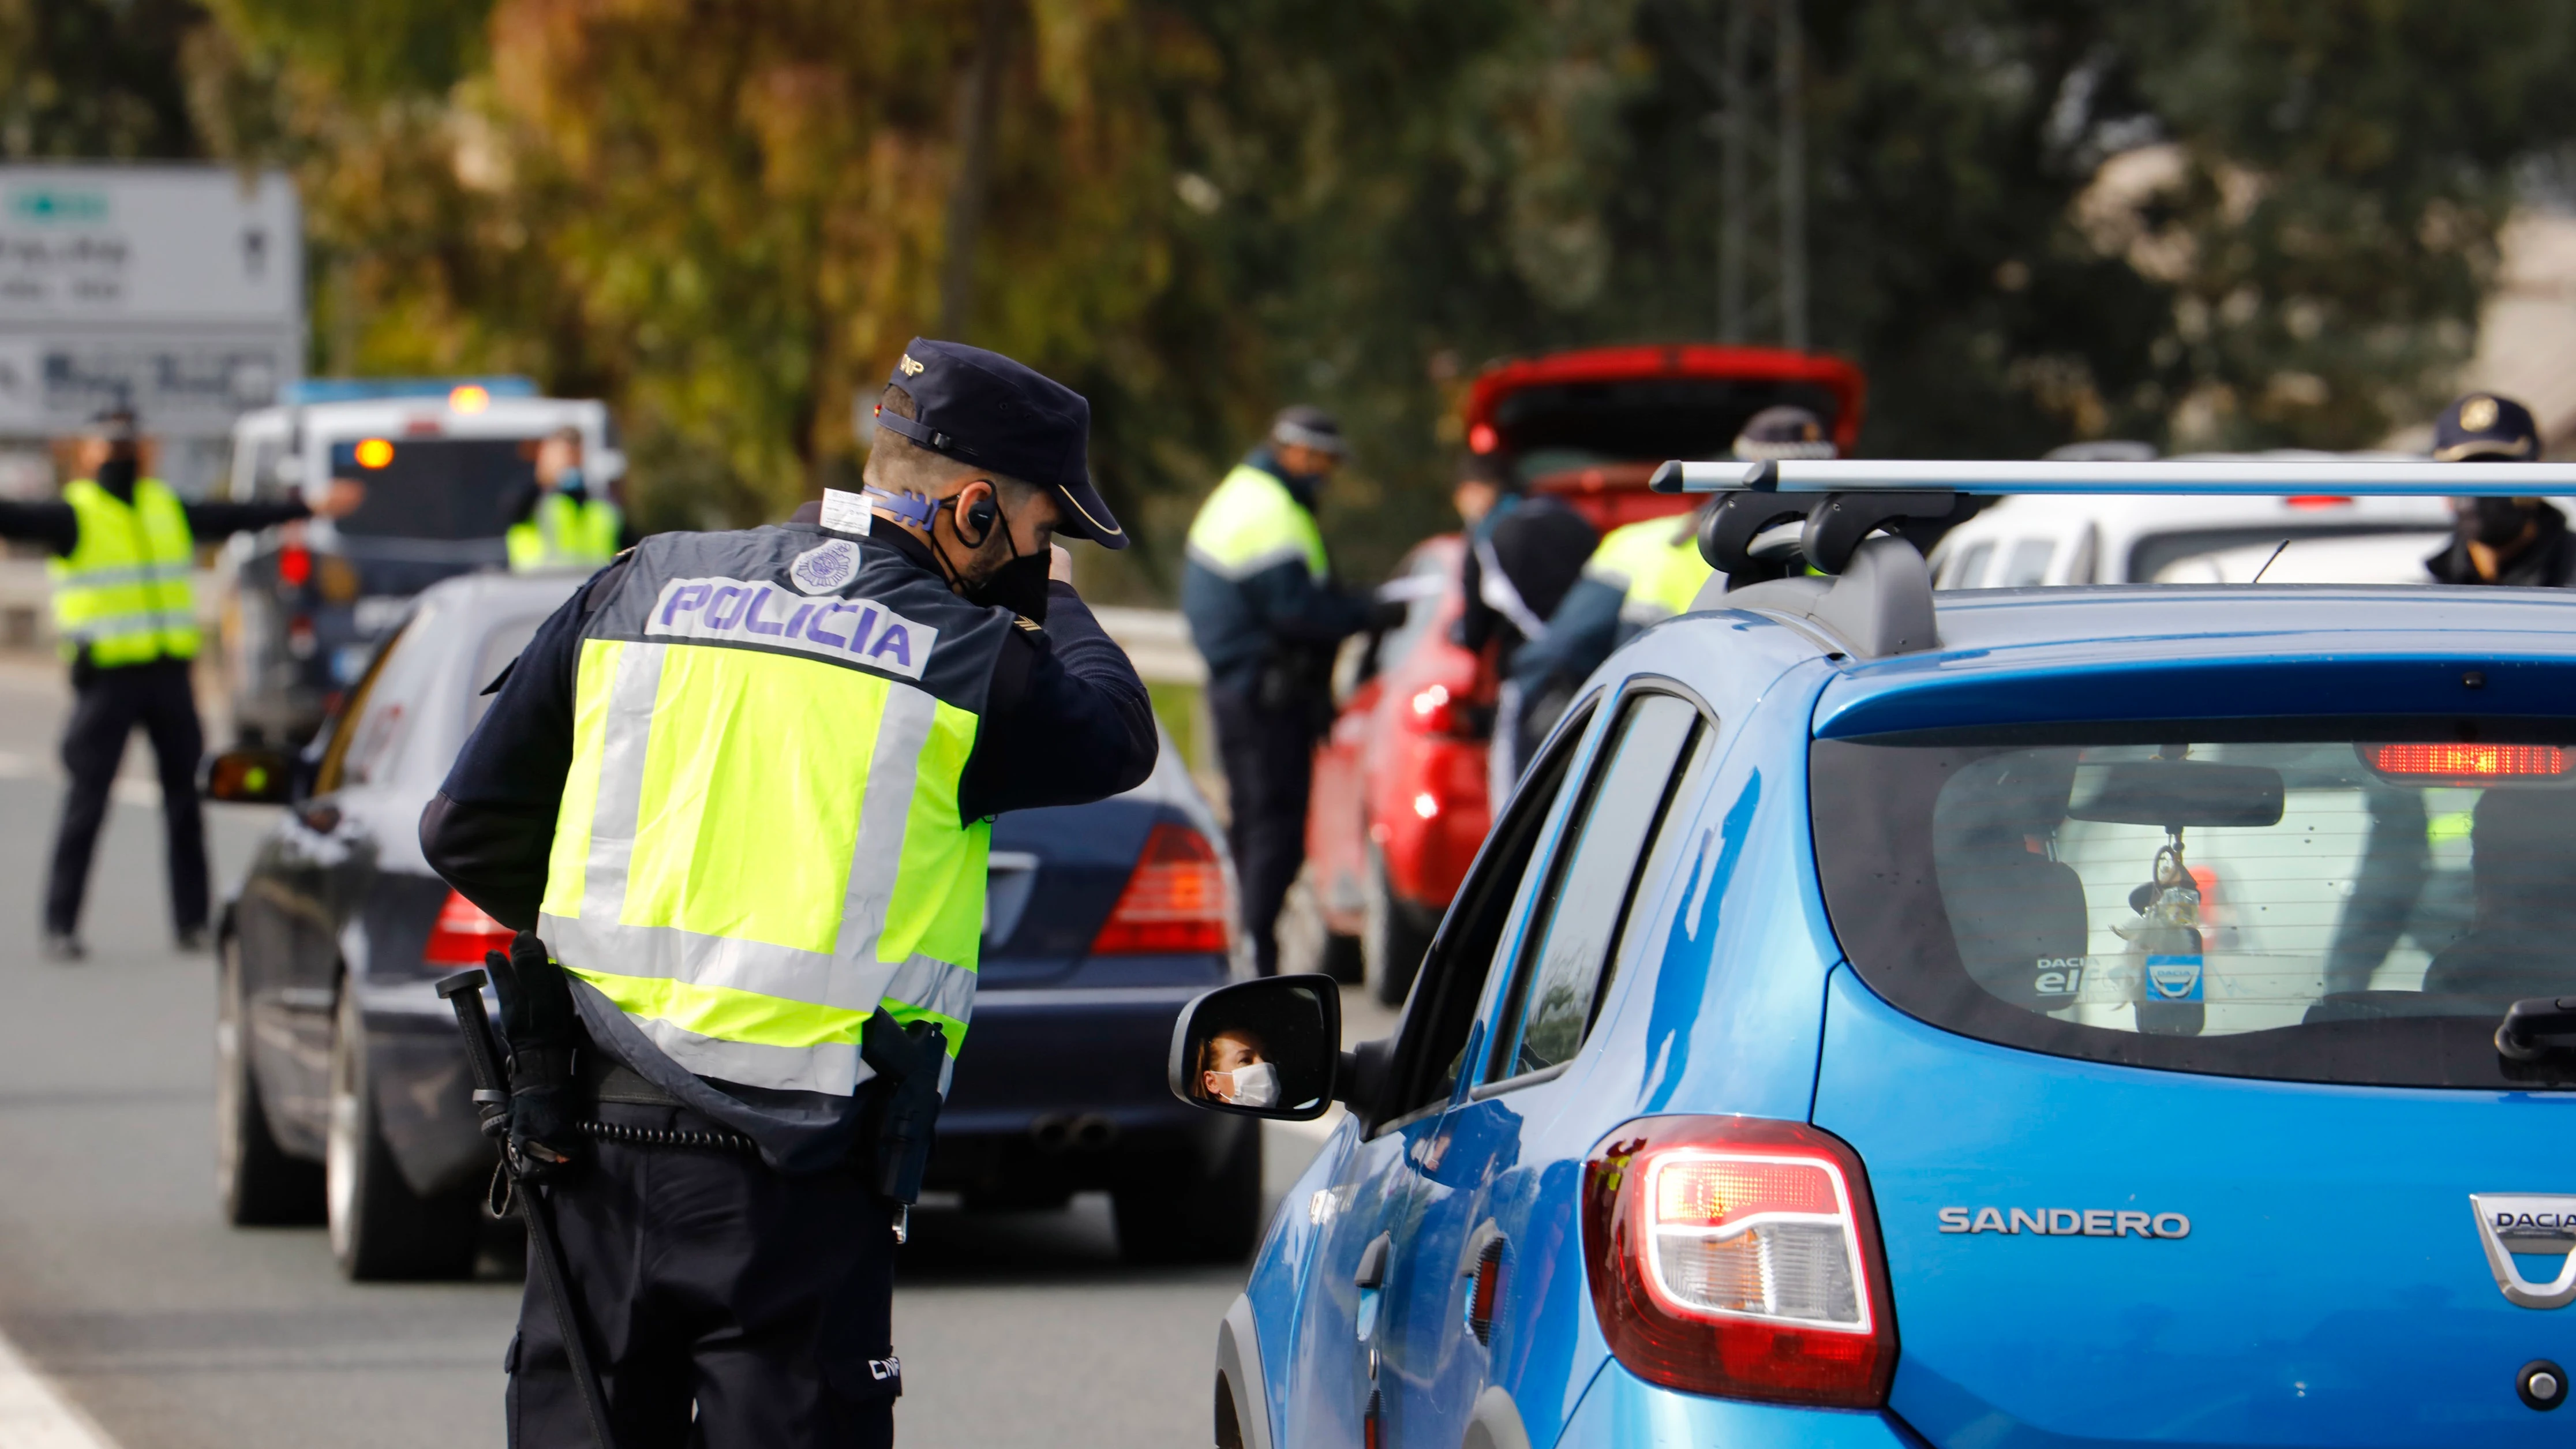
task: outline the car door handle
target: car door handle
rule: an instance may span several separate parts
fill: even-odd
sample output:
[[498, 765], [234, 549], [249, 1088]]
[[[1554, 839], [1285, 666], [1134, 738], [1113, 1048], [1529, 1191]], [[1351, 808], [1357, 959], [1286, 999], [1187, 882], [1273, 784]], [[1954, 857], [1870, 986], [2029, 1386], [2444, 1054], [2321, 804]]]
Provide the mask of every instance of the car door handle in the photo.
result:
[[1391, 1250], [1391, 1234], [1381, 1233], [1363, 1248], [1354, 1277], [1354, 1285], [1363, 1289], [1377, 1289], [1383, 1286], [1386, 1267]]

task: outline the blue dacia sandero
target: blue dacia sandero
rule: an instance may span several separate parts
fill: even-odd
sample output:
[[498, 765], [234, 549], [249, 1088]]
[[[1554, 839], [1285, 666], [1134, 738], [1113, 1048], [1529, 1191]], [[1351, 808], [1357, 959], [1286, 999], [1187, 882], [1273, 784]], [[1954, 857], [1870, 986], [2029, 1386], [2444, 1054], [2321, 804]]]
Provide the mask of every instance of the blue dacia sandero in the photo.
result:
[[[1213, 1432], [1220, 1446], [1687, 1446], [2533, 1445], [2576, 1441], [2565, 1376], [2576, 1359], [2576, 598], [2508, 588], [2115, 587], [1932, 593], [1920, 556], [1881, 525], [1948, 513], [1958, 492], [2544, 493], [2576, 491], [2576, 469], [2534, 464], [1792, 464], [1667, 466], [1658, 482], [1718, 494], [1699, 534], [1725, 580], [1610, 659], [1534, 760], [1437, 933], [1394, 1037], [1343, 1052], [1332, 982], [1291, 976], [1224, 987], [1183, 1011], [1169, 1064], [1175, 1091], [1211, 1109], [1299, 1119], [1350, 1109], [1283, 1204], [1217, 1342]], [[1797, 576], [1780, 578], [1781, 522], [1803, 520]]]

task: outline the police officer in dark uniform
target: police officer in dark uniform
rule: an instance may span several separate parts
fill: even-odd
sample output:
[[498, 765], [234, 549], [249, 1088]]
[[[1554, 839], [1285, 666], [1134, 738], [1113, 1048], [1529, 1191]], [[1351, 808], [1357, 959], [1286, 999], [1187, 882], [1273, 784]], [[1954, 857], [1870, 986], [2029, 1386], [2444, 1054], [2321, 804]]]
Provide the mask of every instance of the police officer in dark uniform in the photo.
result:
[[[2372, 975], [2417, 919], [2433, 870], [2428, 815], [2420, 790], [2374, 787], [2364, 792], [2371, 819], [2354, 887], [2327, 954], [2323, 979], [2329, 999], [2367, 991]], [[2576, 583], [2576, 554], [2563, 513], [2539, 498], [2480, 497], [2455, 499], [2455, 541], [2425, 563], [2434, 581], [2445, 584], [2566, 588]], [[2530, 410], [2513, 399], [2481, 392], [2464, 395], [2446, 408], [2436, 421], [2433, 456], [2443, 462], [2537, 462], [2543, 448]]]
[[[180, 950], [204, 950], [209, 916], [209, 877], [195, 776], [204, 741], [192, 687], [192, 664], [200, 645], [194, 590], [196, 542], [314, 516], [302, 497], [253, 502], [187, 501], [144, 471], [145, 455], [134, 412], [120, 406], [99, 414], [80, 448], [79, 473], [56, 502], [0, 501], [0, 538], [41, 543], [50, 552], [57, 645], [69, 664], [75, 700], [60, 750], [68, 777], [46, 892], [42, 949], [50, 959], [71, 964], [87, 956], [78, 929], [90, 866], [117, 770], [134, 729], [143, 728], [154, 749], [162, 795], [173, 928]], [[335, 516], [357, 506], [361, 485], [335, 482], [320, 511]]]
[[[2539, 498], [2482, 497], [2455, 501], [2457, 537], [2452, 545], [2426, 562], [2434, 580], [2447, 584], [2558, 587], [2576, 586], [2576, 547], [2563, 512]], [[2518, 401], [2488, 393], [2470, 393], [2451, 403], [2435, 423], [2434, 457], [2441, 461], [2537, 461], [2541, 453], [2541, 440], [2531, 412]]]
[[[863, 493], [830, 492], [780, 527], [650, 537], [601, 571], [536, 632], [421, 821], [426, 858], [465, 896], [522, 934], [493, 972], [510, 1059], [509, 1143], [556, 1217], [587, 1347], [605, 1382], [613, 1438], [621, 1444], [890, 1445], [902, 1367], [890, 1339], [891, 1266], [904, 1211], [885, 1160], [928, 1128], [906, 1105], [941, 1090], [971, 1012], [990, 817], [1006, 810], [1092, 801], [1135, 786], [1152, 770], [1157, 740], [1144, 685], [1071, 588], [1054, 532], [1122, 548], [1126, 536], [1087, 479], [1088, 402], [1009, 358], [957, 344], [914, 339], [884, 390]], [[561, 1328], [533, 1276], [509, 1359], [511, 1442], [554, 1446], [588, 1439]]]

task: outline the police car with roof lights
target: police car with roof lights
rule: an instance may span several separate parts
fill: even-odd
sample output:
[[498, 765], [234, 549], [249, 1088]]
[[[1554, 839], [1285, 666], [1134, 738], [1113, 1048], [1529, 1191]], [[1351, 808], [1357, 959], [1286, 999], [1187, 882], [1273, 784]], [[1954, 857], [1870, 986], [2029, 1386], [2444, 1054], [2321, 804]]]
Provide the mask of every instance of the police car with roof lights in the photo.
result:
[[1723, 572], [1763, 529], [1801, 516], [1813, 576], [1704, 592], [1691, 613], [1645, 632], [1599, 670], [1504, 810], [1431, 945], [1395, 1036], [1342, 1052], [1333, 982], [1285, 976], [1210, 991], [1175, 1023], [1172, 1090], [1212, 1111], [1295, 1119], [1350, 1108], [1280, 1210], [1217, 1339], [1213, 1431], [1220, 1446], [1351, 1445], [2507, 1445], [2563, 1442], [2576, 1291], [2576, 847], [2576, 596], [2553, 591], [2326, 585], [2007, 589], [1935, 596], [1923, 559], [1881, 525], [1948, 512], [1958, 492], [2380, 497], [2565, 492], [2576, 470], [2541, 464], [2180, 463], [1666, 465], [1658, 485], [1722, 494], [1700, 537]]
[[244, 414], [233, 427], [229, 497], [244, 499], [319, 488], [337, 476], [365, 483], [365, 501], [345, 518], [233, 539], [224, 552], [223, 643], [232, 714], [244, 741], [299, 744], [311, 738], [421, 592], [442, 579], [505, 564], [507, 531], [533, 492], [539, 440], [563, 428], [580, 432], [585, 470], [604, 491], [626, 471], [613, 420], [602, 401], [540, 397], [526, 377], [309, 380], [289, 387], [284, 404]]

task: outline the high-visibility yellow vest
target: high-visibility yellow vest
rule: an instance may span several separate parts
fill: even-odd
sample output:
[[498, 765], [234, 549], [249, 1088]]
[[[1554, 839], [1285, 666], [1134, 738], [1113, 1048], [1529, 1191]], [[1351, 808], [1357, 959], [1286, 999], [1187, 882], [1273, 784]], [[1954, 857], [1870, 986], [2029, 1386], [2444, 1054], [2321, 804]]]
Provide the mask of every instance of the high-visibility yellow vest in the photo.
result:
[[530, 518], [507, 529], [506, 539], [510, 568], [517, 572], [575, 568], [593, 570], [608, 564], [616, 554], [623, 516], [617, 505], [601, 499], [575, 500], [550, 489], [542, 492]]
[[1697, 549], [1695, 516], [1653, 518], [1626, 525], [1607, 534], [1585, 567], [1584, 574], [1623, 590], [1622, 621], [1642, 626], [1686, 612], [1702, 585], [1716, 572]]
[[552, 846], [539, 930], [555, 957], [673, 1062], [715, 1083], [846, 1097], [873, 1074], [859, 1055], [862, 1022], [875, 1010], [943, 1024], [952, 1057], [962, 1043], [975, 992], [991, 823], [959, 818], [958, 791], [1010, 613], [971, 605], [892, 549], [796, 524], [731, 533], [659, 535], [644, 542], [584, 629], [576, 680], [573, 754]]
[[194, 599], [194, 542], [180, 498], [159, 479], [138, 479], [130, 506], [89, 478], [67, 484], [62, 495], [74, 512], [78, 534], [71, 554], [49, 561], [55, 625], [60, 651], [68, 660], [86, 649], [94, 666], [116, 667], [195, 657], [201, 644]]
[[1187, 535], [1186, 556], [1228, 580], [1241, 580], [1290, 559], [1303, 562], [1312, 578], [1321, 582], [1330, 574], [1328, 557], [1317, 520], [1277, 476], [1246, 464], [1236, 466], [1203, 503]]

